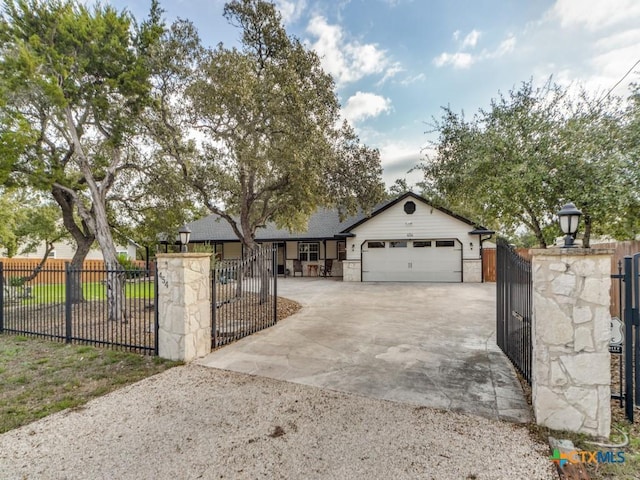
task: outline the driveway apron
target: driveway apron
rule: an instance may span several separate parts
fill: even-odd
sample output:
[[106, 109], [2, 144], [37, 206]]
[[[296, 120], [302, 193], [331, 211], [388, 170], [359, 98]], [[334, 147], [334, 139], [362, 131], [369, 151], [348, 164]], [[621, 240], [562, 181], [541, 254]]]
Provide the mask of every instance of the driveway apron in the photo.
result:
[[304, 306], [301, 311], [270, 328], [215, 351], [198, 362], [202, 365], [387, 400], [443, 409], [460, 411], [485, 417], [516, 422], [530, 421], [530, 412], [513, 367], [495, 343], [495, 284], [349, 283], [334, 279], [314, 278], [287, 278], [278, 281], [278, 295], [299, 301]]

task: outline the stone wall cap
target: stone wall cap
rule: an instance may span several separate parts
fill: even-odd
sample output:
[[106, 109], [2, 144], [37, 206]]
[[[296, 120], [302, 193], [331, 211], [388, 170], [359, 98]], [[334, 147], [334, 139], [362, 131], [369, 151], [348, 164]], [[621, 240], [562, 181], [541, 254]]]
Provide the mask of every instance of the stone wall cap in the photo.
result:
[[211, 257], [214, 253], [197, 253], [157, 253], [156, 256], [157, 259], [164, 258], [202, 258], [207, 257], [207, 258]]
[[530, 255], [547, 256], [581, 256], [604, 255], [613, 255], [616, 251], [613, 249], [605, 249], [583, 248], [578, 247], [574, 248], [569, 248], [551, 247], [553, 248], [541, 249], [530, 249], [529, 251]]

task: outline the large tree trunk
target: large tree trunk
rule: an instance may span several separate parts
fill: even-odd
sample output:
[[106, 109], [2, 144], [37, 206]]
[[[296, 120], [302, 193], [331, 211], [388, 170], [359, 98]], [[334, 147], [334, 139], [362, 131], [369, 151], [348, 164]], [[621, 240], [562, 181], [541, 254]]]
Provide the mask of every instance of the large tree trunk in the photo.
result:
[[[93, 235], [87, 236], [75, 237], [76, 243], [76, 250], [70, 264], [70, 270], [76, 272], [80, 272], [83, 267], [85, 258], [89, 252], [94, 241]], [[71, 275], [68, 281], [69, 293], [68, 291], [69, 298], [72, 304], [82, 303], [84, 299], [82, 287], [82, 275], [79, 273]]]
[[[70, 264], [70, 269], [74, 271], [78, 271], [82, 269], [86, 257], [90, 250], [95, 238], [84, 221], [79, 225], [74, 214], [74, 207], [75, 199], [67, 192], [55, 185], [52, 188], [52, 195], [60, 207], [62, 212], [63, 223], [76, 242], [76, 250]], [[81, 275], [75, 274], [69, 278], [70, 288], [68, 293], [71, 303], [76, 304], [84, 301], [81, 279]]]
[[119, 321], [126, 323], [128, 319], [125, 301], [125, 274], [123, 269], [118, 260], [114, 242], [107, 219], [106, 211], [102, 205], [98, 206], [94, 204], [95, 216], [95, 227], [96, 238], [101, 248], [107, 271], [106, 285], [107, 289], [107, 297], [108, 321]]
[[107, 296], [108, 320], [127, 322], [125, 299], [125, 274], [118, 260], [115, 246], [108, 221], [106, 202], [107, 194], [113, 183], [117, 168], [121, 162], [121, 153], [117, 147], [113, 148], [109, 165], [104, 172], [104, 177], [98, 182], [91, 168], [90, 162], [79, 138], [72, 111], [67, 107], [66, 111], [67, 123], [73, 144], [75, 154], [74, 158], [86, 182], [92, 201], [92, 210], [88, 211], [81, 201], [76, 203], [80, 215], [92, 231], [101, 249], [107, 270]]

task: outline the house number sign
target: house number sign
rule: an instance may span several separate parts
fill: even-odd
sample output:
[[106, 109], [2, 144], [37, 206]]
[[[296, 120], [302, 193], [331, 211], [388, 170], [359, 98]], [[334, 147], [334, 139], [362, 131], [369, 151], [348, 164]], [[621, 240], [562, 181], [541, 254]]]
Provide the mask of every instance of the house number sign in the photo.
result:
[[616, 317], [611, 317], [611, 339], [610, 343], [609, 348], [610, 353], [615, 354], [622, 355], [622, 348], [624, 337], [623, 323], [620, 319]]

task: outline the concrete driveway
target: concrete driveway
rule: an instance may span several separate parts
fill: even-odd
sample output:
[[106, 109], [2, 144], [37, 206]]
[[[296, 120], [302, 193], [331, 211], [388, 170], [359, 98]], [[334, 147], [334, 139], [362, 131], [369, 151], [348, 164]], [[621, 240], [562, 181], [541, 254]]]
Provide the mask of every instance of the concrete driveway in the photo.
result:
[[304, 309], [275, 326], [217, 350], [198, 362], [202, 365], [399, 402], [465, 412], [490, 418], [518, 422], [530, 421], [530, 412], [512, 366], [495, 344], [495, 284], [344, 283], [334, 279], [310, 278], [290, 278], [278, 281], [278, 294], [302, 303]]

